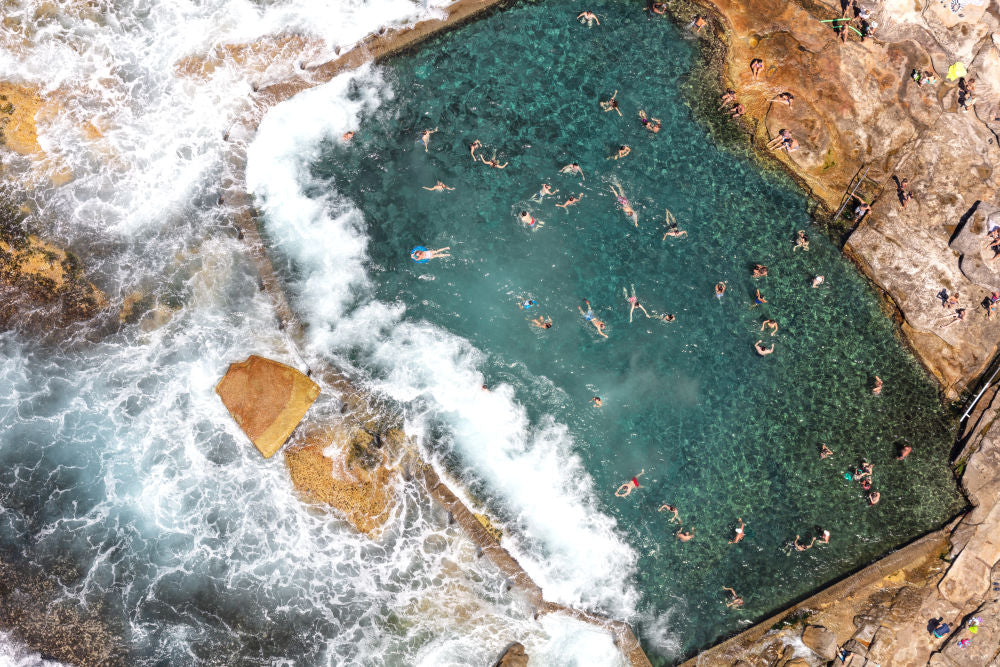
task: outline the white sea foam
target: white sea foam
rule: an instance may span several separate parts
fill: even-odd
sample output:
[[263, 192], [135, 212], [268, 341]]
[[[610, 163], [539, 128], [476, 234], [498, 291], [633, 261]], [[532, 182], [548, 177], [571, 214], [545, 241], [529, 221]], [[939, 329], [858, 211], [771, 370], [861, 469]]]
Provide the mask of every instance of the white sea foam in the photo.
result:
[[38, 654], [25, 647], [7, 632], [0, 631], [0, 667], [57, 667], [63, 663], [44, 659]]
[[266, 215], [267, 232], [279, 250], [293, 259], [302, 276], [295, 286], [297, 306], [311, 322], [311, 344], [316, 352], [341, 357], [362, 355], [362, 365], [372, 373], [372, 388], [407, 406], [410, 430], [429, 437], [431, 424], [448, 426], [449, 442], [427, 443], [432, 451], [453, 447], [467, 467], [471, 482], [482, 481], [484, 494], [496, 498], [515, 530], [504, 540], [552, 599], [571, 604], [593, 605], [626, 618], [634, 613], [638, 595], [629, 583], [637, 557], [616, 531], [614, 520], [597, 510], [591, 477], [584, 470], [565, 426], [548, 419], [532, 424], [510, 387], [501, 386], [488, 393], [480, 391], [482, 354], [464, 340], [428, 323], [406, 321], [403, 305], [374, 302], [366, 267], [364, 222], [359, 211], [332, 192], [322, 199], [311, 199], [304, 193], [321, 189], [311, 179], [307, 165], [317, 157], [320, 145], [357, 126], [359, 114], [369, 112], [388, 91], [376, 70], [342, 76], [268, 111], [248, 152], [247, 182]]

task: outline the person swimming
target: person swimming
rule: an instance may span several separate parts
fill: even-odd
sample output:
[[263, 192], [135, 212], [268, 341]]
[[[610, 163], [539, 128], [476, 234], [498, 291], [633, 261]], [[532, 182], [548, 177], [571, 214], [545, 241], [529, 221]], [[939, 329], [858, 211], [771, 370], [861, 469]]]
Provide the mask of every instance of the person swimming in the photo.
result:
[[644, 468], [640, 473], [635, 476], [629, 481], [620, 485], [615, 493], [615, 497], [626, 497], [635, 489], [639, 488], [639, 483], [638, 478], [645, 473]]
[[528, 310], [537, 304], [536, 300], [530, 299], [526, 299], [521, 302], [520, 307], [524, 310]]
[[744, 527], [744, 523], [741, 518], [738, 518], [739, 525], [735, 530], [735, 535], [733, 539], [728, 542], [731, 544], [735, 544], [740, 542], [746, 535]]
[[582, 199], [583, 193], [580, 193], [577, 197], [572, 196], [563, 203], [561, 204], [556, 204], [557, 207], [562, 207], [568, 214], [568, 207], [576, 204]]
[[658, 133], [662, 126], [662, 122], [658, 119], [647, 116], [645, 110], [640, 110], [638, 113], [642, 124], [646, 129], [654, 133]]
[[423, 263], [432, 259], [443, 257], [450, 257], [450, 253], [444, 252], [451, 249], [449, 246], [434, 250], [422, 249], [419, 247], [412, 250], [410, 256], [414, 261]]
[[552, 328], [553, 324], [552, 319], [549, 317], [539, 316], [539, 317], [531, 321], [532, 325], [536, 327], [544, 329], [548, 329]]
[[679, 513], [678, 509], [674, 506], [668, 504], [664, 504], [659, 507], [657, 511], [661, 512], [665, 510], [672, 512], [673, 515], [670, 520], [670, 523], [674, 523], [681, 524], [682, 522], [679, 517]]
[[437, 127], [433, 130], [424, 130], [421, 136], [420, 140], [423, 144], [425, 148], [425, 152], [428, 152], [428, 148], [431, 135], [437, 132], [438, 128]]
[[616, 155], [612, 156], [611, 155], [611, 159], [618, 160], [625, 157], [629, 155], [632, 149], [627, 145], [620, 146]]
[[594, 12], [588, 10], [580, 13], [577, 18], [581, 23], [585, 23], [591, 28], [595, 21], [599, 27], [600, 26], [600, 22], [597, 16]]
[[717, 299], [721, 300], [723, 297], [726, 290], [726, 285], [725, 280], [716, 284], [715, 288], [715, 295]]
[[625, 196], [624, 190], [619, 185], [617, 191], [615, 185], [608, 186], [614, 195], [615, 195], [617, 203], [621, 206], [623, 213], [632, 220], [635, 226], [638, 227], [637, 214], [631, 206], [628, 200]]
[[668, 236], [675, 237], [687, 236], [687, 231], [679, 229], [677, 223], [676, 219], [668, 209], [665, 209], [665, 220], [667, 224], [667, 229], [662, 239], [660, 240], [665, 240]]
[[482, 163], [497, 169], [504, 169], [510, 162], [506, 162], [501, 165], [496, 157], [496, 152], [494, 152], [493, 157], [489, 160], [485, 159], [481, 154], [479, 157]]
[[541, 202], [545, 196], [553, 195], [560, 190], [552, 190], [551, 185], [546, 183], [541, 186], [541, 187], [538, 193], [532, 196], [532, 200]]
[[604, 333], [605, 323], [596, 317], [589, 301], [585, 299], [584, 302], [587, 306], [587, 310], [585, 311], [580, 307], [577, 308], [584, 317], [585, 321], [593, 324], [597, 330], [599, 334], [605, 338], [609, 337]]
[[578, 163], [571, 163], [564, 166], [559, 170], [559, 173], [566, 174], [579, 174], [581, 178], [585, 180], [585, 176], [583, 173], [581, 168]]
[[482, 147], [481, 140], [475, 139], [470, 146], [470, 153], [472, 161], [475, 162], [477, 161], [476, 150]]
[[521, 211], [519, 215], [520, 222], [527, 227], [532, 229], [543, 226], [545, 223], [531, 215], [526, 211]]
[[452, 187], [449, 187], [442, 182], [441, 181], [437, 181], [436, 185], [432, 187], [423, 186], [423, 189], [430, 191], [443, 191], [447, 190], [450, 191], [456, 189]]
[[778, 324], [775, 320], [771, 319], [765, 319], [761, 326], [760, 331], [764, 331], [765, 328], [771, 328], [771, 336], [773, 336], [777, 333], [778, 329]]
[[623, 290], [626, 300], [630, 305], [630, 317], [629, 322], [633, 322], [633, 314], [635, 309], [638, 308], [643, 311], [647, 318], [651, 317], [644, 307], [638, 302], [635, 291], [634, 284], [630, 286], [632, 290], [630, 297], [628, 290], [623, 287]]
[[616, 111], [620, 117], [623, 115], [619, 107], [616, 97], [618, 93], [618, 90], [616, 90], [610, 99], [606, 101], [600, 101], [599, 104], [600, 106], [605, 112]]
[[770, 350], [762, 345], [762, 340], [758, 340], [754, 345], [755, 349], [760, 356], [766, 356], [772, 354], [776, 345], [774, 344], [771, 345]]

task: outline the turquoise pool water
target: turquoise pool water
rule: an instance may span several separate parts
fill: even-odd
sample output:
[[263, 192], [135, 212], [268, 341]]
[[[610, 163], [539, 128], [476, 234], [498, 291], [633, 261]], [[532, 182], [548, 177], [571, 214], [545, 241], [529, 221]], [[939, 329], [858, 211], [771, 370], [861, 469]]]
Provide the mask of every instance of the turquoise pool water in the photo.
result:
[[[899, 342], [867, 283], [809, 221], [805, 197], [782, 179], [762, 175], [758, 165], [715, 147], [678, 90], [696, 58], [691, 34], [663, 19], [649, 19], [638, 7], [602, 0], [583, 4], [557, 0], [520, 5], [430, 42], [385, 68], [393, 96], [362, 121], [352, 142], [329, 142], [311, 167], [316, 198], [333, 188], [363, 211], [368, 239], [368, 268], [378, 301], [405, 305], [405, 321], [428, 323], [468, 340], [483, 355], [478, 366], [490, 388], [508, 384], [534, 424], [563, 423], [595, 484], [599, 509], [615, 518], [622, 536], [639, 556], [634, 582], [642, 597], [634, 619], [640, 636], [665, 627], [680, 650], [649, 646], [656, 659], [673, 662], [942, 523], [963, 506], [947, 464], [953, 418], [937, 400], [936, 388]], [[843, 477], [863, 459], [874, 462], [880, 505], [869, 508], [858, 484]], [[797, 534], [812, 537], [820, 527], [832, 531], [832, 542], [799, 554], [788, 546]], [[633, 286], [647, 311], [675, 314], [673, 323], [630, 313], [622, 291]], [[407, 257], [412, 246], [451, 247], [451, 256], [418, 266]], [[674, 504], [695, 538], [679, 542], [661, 503]], [[638, 214], [638, 228], [625, 218], [608, 188], [622, 187]], [[585, 298], [608, 326], [605, 340], [578, 314]], [[502, 171], [470, 160], [469, 145], [479, 138], [482, 154], [510, 164]], [[625, 498], [614, 497], [616, 488], [644, 468], [641, 487]], [[688, 236], [663, 240], [667, 208]], [[746, 599], [743, 609], [727, 610], [723, 586], [734, 587]], [[662, 120], [663, 130], [653, 135], [639, 123], [638, 110]], [[602, 23], [589, 29], [573, 18], [589, 7]], [[810, 251], [792, 250], [799, 228], [811, 235]], [[747, 523], [747, 539], [730, 546], [738, 516]], [[623, 116], [598, 108], [616, 90]], [[759, 357], [752, 346], [760, 338], [775, 346], [772, 356]], [[580, 163], [586, 179], [557, 172], [570, 161]], [[773, 337], [759, 331], [764, 318], [776, 319], [781, 329]], [[522, 209], [545, 224], [529, 230], [517, 218]], [[544, 182], [560, 192], [539, 202], [531, 199]], [[767, 278], [751, 279], [751, 269], [758, 261], [770, 268]], [[417, 140], [422, 130], [436, 128], [427, 152]], [[584, 198], [566, 211], [554, 205], [580, 192]], [[552, 329], [532, 328], [531, 317], [552, 317]], [[893, 459], [904, 443], [915, 448], [905, 463]], [[886, 382], [882, 396], [870, 394], [876, 374]], [[607, 159], [624, 143], [632, 153], [621, 160]], [[820, 442], [837, 452], [826, 461], [818, 457]], [[712, 292], [719, 280], [729, 285], [721, 301]], [[493, 509], [517, 526], [499, 498]], [[440, 179], [455, 191], [427, 192]], [[462, 457], [449, 455], [456, 474], [463, 472]], [[754, 290], [759, 289], [768, 303], [754, 307]], [[821, 273], [826, 283], [814, 290], [811, 278]], [[538, 302], [529, 311], [519, 306], [526, 298]]]

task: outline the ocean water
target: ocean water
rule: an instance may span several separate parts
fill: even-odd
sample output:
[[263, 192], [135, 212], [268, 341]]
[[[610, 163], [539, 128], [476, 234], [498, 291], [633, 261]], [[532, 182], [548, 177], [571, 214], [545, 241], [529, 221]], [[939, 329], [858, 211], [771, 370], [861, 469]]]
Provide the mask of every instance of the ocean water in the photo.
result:
[[[670, 663], [942, 524], [963, 506], [947, 463], [955, 419], [938, 401], [935, 385], [902, 346], [868, 283], [809, 220], [806, 200], [790, 183], [714, 146], [680, 92], [696, 56], [691, 33], [618, 2], [522, 4], [440, 37], [382, 67], [342, 76], [269, 112], [249, 152], [248, 182], [264, 212], [263, 228], [310, 330], [310, 350], [350, 369], [366, 387], [398, 404], [426, 452], [502, 520], [507, 545], [554, 600], [601, 611], [633, 622], [654, 659]], [[844, 477], [864, 459], [873, 462], [881, 503], [869, 508], [859, 484]], [[407, 255], [414, 246], [450, 247], [451, 257], [416, 265]], [[682, 544], [659, 505], [674, 504], [695, 539]], [[808, 540], [822, 528], [832, 532], [831, 542], [801, 553], [790, 547], [797, 533]], [[650, 314], [673, 313], [673, 323], [629, 311], [624, 292], [633, 288]], [[638, 228], [619, 211], [610, 187], [623, 188], [638, 214]], [[585, 298], [608, 326], [605, 340], [578, 313]], [[469, 145], [479, 138], [483, 153], [509, 165], [501, 171], [470, 160]], [[663, 240], [666, 208], [689, 235]], [[746, 600], [743, 609], [727, 610], [724, 586], [734, 587]], [[573, 19], [584, 7], [596, 11], [603, 25], [590, 28]], [[638, 121], [640, 108], [663, 123], [662, 132], [651, 134]], [[639, 488], [623, 499], [614, 490], [643, 469]], [[598, 108], [615, 90], [624, 116]], [[800, 228], [811, 237], [810, 251], [792, 250]], [[738, 517], [746, 521], [746, 540], [730, 545]], [[580, 163], [586, 178], [557, 173], [570, 161]], [[544, 182], [560, 191], [554, 198], [532, 199]], [[545, 223], [529, 229], [518, 220], [522, 209]], [[584, 198], [565, 212], [554, 204], [581, 192]], [[779, 321], [774, 337], [759, 330], [766, 317]], [[765, 358], [754, 353], [758, 338], [776, 350]], [[530, 319], [551, 316], [552, 329], [532, 328]], [[750, 278], [757, 261], [770, 267], [767, 278]], [[624, 143], [633, 150], [621, 161], [608, 158]], [[876, 374], [886, 382], [881, 397], [870, 393]], [[904, 463], [893, 458], [904, 444], [915, 450]], [[434, 129], [427, 152], [418, 140], [423, 130]], [[729, 285], [721, 301], [712, 292], [719, 280]], [[440, 179], [455, 191], [427, 192]], [[836, 453], [821, 461], [821, 442]], [[768, 302], [754, 305], [756, 288]]]

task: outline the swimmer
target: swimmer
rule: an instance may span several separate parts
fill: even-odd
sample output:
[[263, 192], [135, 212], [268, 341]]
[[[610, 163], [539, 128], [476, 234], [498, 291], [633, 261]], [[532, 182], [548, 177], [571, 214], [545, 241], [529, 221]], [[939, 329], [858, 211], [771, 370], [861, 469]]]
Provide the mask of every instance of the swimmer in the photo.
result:
[[820, 448], [820, 458], [824, 459], [834, 455], [834, 452], [825, 444], [821, 443]]
[[912, 447], [908, 445], [904, 445], [900, 451], [900, 454], [896, 458], [896, 460], [905, 460], [912, 451]]
[[732, 598], [726, 605], [729, 608], [737, 607], [741, 607], [744, 603], [743, 599], [738, 595], [734, 589], [727, 587], [722, 587], [724, 591], [728, 591], [731, 594]]
[[658, 133], [662, 126], [662, 122], [658, 119], [647, 116], [645, 110], [640, 110], [638, 113], [642, 124], [646, 129], [654, 133]]
[[627, 301], [630, 305], [630, 323], [632, 322], [634, 311], [637, 307], [643, 311], [647, 318], [651, 317], [644, 307], [639, 303], [638, 303], [633, 283], [631, 286], [632, 292], [630, 297], [627, 289], [623, 288], [624, 295]]
[[414, 250], [410, 256], [415, 261], [429, 260], [442, 257], [450, 257], [450, 253], [444, 252], [451, 249], [448, 247], [443, 247], [443, 248], [432, 250]]
[[632, 149], [627, 145], [623, 145], [619, 147], [618, 151], [615, 155], [610, 158], [616, 160], [623, 158], [629, 155]]
[[592, 27], [593, 23], [596, 22], [598, 26], [600, 26], [600, 22], [597, 16], [594, 12], [588, 10], [580, 13], [576, 18], [582, 23], [587, 22], [588, 27]]
[[562, 207], [568, 214], [568, 207], [576, 204], [582, 199], [583, 193], [581, 193], [575, 197], [572, 196], [563, 203], [561, 204], [556, 204], [557, 207]]
[[601, 408], [603, 404], [602, 400], [599, 396], [595, 396], [591, 399], [591, 403], [592, 403], [594, 407]]
[[679, 516], [679, 512], [677, 508], [668, 504], [664, 504], [659, 507], [657, 511], [661, 512], [665, 510], [672, 512], [673, 515], [670, 520], [670, 523], [674, 523], [681, 524], [682, 522]]
[[874, 491], [869, 494], [868, 499], [869, 505], [872, 506], [876, 505], [880, 500], [880, 494], [878, 491]]
[[619, 186], [617, 190], [614, 185], [610, 185], [610, 189], [615, 196], [617, 202], [622, 208], [623, 213], [628, 217], [631, 218], [635, 226], [638, 227], [637, 214], [631, 206], [627, 198], [625, 197], [623, 189]]
[[584, 302], [587, 306], [587, 310], [586, 312], [578, 306], [578, 309], [585, 319], [585, 321], [593, 324], [597, 330], [599, 334], [605, 338], [609, 337], [605, 334], [603, 330], [605, 327], [605, 323], [596, 317], [589, 301], [585, 299]]
[[495, 168], [500, 169], [504, 169], [510, 162], [506, 162], [501, 165], [496, 158], [496, 153], [494, 150], [493, 156], [490, 160], [486, 160], [482, 155], [479, 156], [482, 163]]
[[744, 523], [741, 518], [738, 518], [739, 526], [735, 530], [735, 535], [733, 539], [729, 541], [729, 544], [735, 544], [740, 542], [745, 536]]
[[537, 219], [531, 215], [526, 211], [521, 211], [519, 215], [519, 219], [526, 227], [533, 228], [540, 227], [546, 224], [542, 221]]
[[682, 531], [678, 531], [676, 534], [677, 539], [683, 542], [690, 541], [694, 536], [693, 531], [693, 527], [686, 532]]
[[525, 299], [518, 305], [524, 310], [528, 310], [538, 303], [533, 299]]
[[812, 288], [817, 288], [825, 282], [825, 277], [822, 275], [816, 275], [812, 281]]
[[627, 497], [634, 489], [639, 488], [639, 483], [638, 478], [645, 473], [644, 468], [640, 473], [635, 476], [629, 481], [620, 485], [615, 493], [616, 497]]
[[353, 131], [348, 131], [342, 135], [341, 140], [344, 142], [348, 142], [355, 136], [355, 132]]
[[794, 243], [793, 251], [801, 248], [805, 251], [809, 251], [809, 242], [808, 238], [806, 234], [802, 229], [797, 232], [797, 236]]
[[585, 180], [585, 176], [583, 173], [581, 168], [578, 163], [571, 163], [566, 165], [559, 170], [559, 173], [566, 174], [579, 174], [581, 178]]
[[820, 536], [818, 540], [821, 544], [828, 544], [830, 540], [831, 534], [829, 530], [823, 529]]
[[755, 304], [750, 307], [755, 307], [759, 305], [762, 305], [767, 303], [766, 299], [763, 298], [759, 291], [760, 290], [755, 290]]
[[668, 227], [662, 239], [665, 240], [668, 236], [675, 237], [687, 236], [687, 232], [678, 228], [676, 219], [668, 209], [665, 209], [665, 220]]
[[557, 190], [552, 190], [551, 186], [547, 183], [542, 185], [538, 193], [535, 194], [531, 199], [535, 201], [542, 201], [545, 196], [553, 195], [559, 191]]
[[765, 319], [762, 323], [760, 331], [764, 331], [765, 328], [770, 328], [771, 330], [770, 336], [774, 336], [778, 330], [778, 324], [775, 320], [771, 319]]
[[482, 147], [482, 143], [479, 139], [474, 140], [470, 146], [470, 153], [472, 161], [475, 162], [477, 161], [476, 150]]
[[437, 127], [433, 130], [425, 130], [422, 134], [420, 140], [423, 144], [425, 148], [425, 152], [428, 152], [428, 148], [430, 139], [430, 136], [438, 131]]
[[807, 545], [803, 545], [799, 544], [800, 535], [796, 535], [794, 545], [796, 551], [804, 551], [810, 549], [816, 541], [816, 537], [814, 536], [811, 542]]
[[532, 325], [539, 328], [544, 329], [550, 329], [553, 325], [552, 321], [550, 317], [547, 318], [540, 315], [539, 317], [531, 321]]
[[756, 279], [757, 278], [767, 277], [768, 273], [768, 267], [764, 265], [760, 264], [755, 264], [752, 273], [752, 277]]
[[880, 395], [882, 391], [883, 386], [883, 382], [879, 376], [875, 376], [875, 381], [874, 385], [872, 389], [872, 395]]
[[446, 190], [450, 191], [456, 189], [451, 187], [446, 186], [443, 182], [437, 181], [436, 185], [432, 187], [423, 186], [423, 189], [430, 191], [442, 191]]
[[776, 344], [772, 344], [770, 349], [764, 347], [761, 340], [759, 340], [754, 345], [755, 349], [760, 356], [766, 356], [773, 353]]
[[717, 283], [714, 289], [716, 298], [720, 300], [723, 298], [726, 288], [727, 287], [725, 281]]
[[617, 112], [620, 117], [623, 116], [616, 98], [618, 91], [617, 89], [610, 99], [606, 101], [600, 101], [599, 105], [605, 112], [609, 112], [613, 110]]
[[674, 322], [676, 318], [675, 318], [674, 314], [666, 313], [662, 315], [662, 320], [665, 322]]

